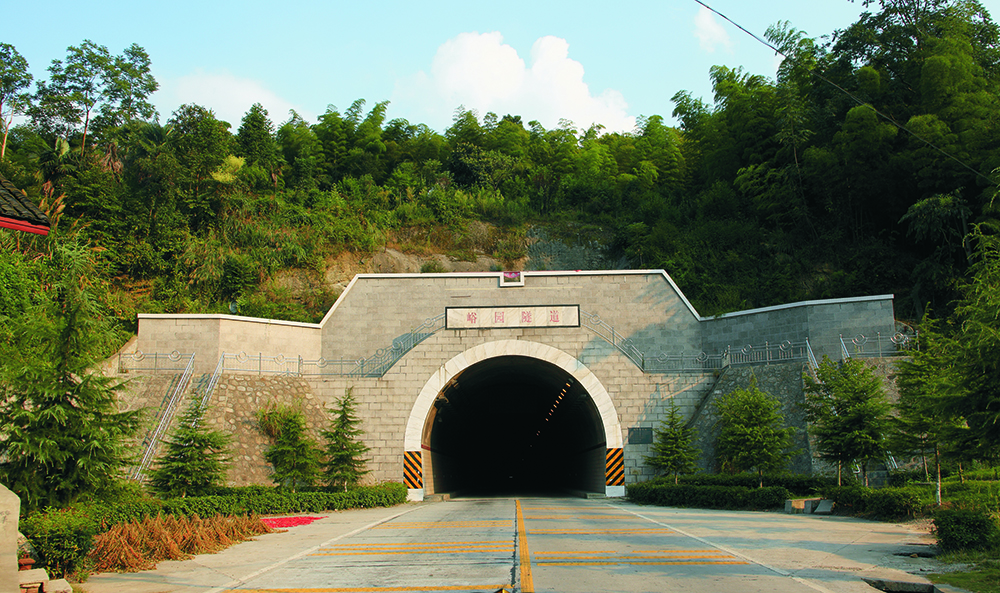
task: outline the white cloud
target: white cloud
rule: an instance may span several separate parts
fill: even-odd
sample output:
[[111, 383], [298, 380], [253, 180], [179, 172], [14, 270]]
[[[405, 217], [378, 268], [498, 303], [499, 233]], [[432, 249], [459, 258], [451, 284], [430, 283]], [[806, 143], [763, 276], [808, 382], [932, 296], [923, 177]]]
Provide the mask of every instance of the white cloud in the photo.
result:
[[276, 127], [288, 119], [288, 111], [293, 108], [307, 121], [314, 119], [313, 114], [304, 112], [265, 87], [259, 81], [237, 77], [227, 72], [215, 72], [211, 73], [199, 70], [177, 79], [164, 81], [155, 97], [155, 102], [160, 113], [160, 122], [166, 122], [170, 117], [171, 113], [181, 105], [192, 103], [211, 109], [218, 119], [229, 122], [234, 133], [238, 128], [243, 117], [254, 103], [261, 103], [268, 112], [269, 117]]
[[702, 49], [710, 53], [714, 53], [715, 49], [721, 46], [726, 50], [731, 50], [731, 41], [727, 33], [720, 23], [716, 20], [714, 15], [711, 11], [704, 7], [700, 7], [695, 19], [695, 28], [694, 33]]
[[586, 128], [595, 123], [601, 124], [609, 131], [631, 131], [635, 125], [635, 117], [627, 115], [627, 104], [620, 92], [609, 89], [595, 96], [584, 81], [584, 69], [581, 63], [569, 58], [569, 45], [566, 40], [551, 36], [541, 37], [532, 46], [529, 66], [511, 46], [504, 44], [500, 32], [482, 33], [463, 33], [447, 41], [438, 48], [428, 73], [422, 71], [397, 82], [392, 103], [418, 109], [427, 124], [441, 131], [450, 125], [453, 112], [460, 105], [477, 110], [481, 116], [490, 110], [501, 116], [509, 113], [522, 116], [524, 121], [538, 120], [546, 128], [556, 128], [560, 119], [570, 119], [579, 128]]

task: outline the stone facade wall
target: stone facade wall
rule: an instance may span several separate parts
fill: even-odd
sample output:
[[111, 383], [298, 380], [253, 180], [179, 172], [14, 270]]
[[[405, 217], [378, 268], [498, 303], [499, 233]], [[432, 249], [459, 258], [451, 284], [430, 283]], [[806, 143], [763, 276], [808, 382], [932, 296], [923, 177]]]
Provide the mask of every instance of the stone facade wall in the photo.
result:
[[502, 287], [499, 274], [370, 275], [357, 277], [323, 324], [323, 356], [328, 359], [354, 360], [372, 355], [379, 349], [390, 346], [394, 339], [407, 334], [426, 320], [444, 313], [446, 307], [504, 307], [562, 305], [579, 305], [581, 310], [597, 315], [640, 349], [649, 352], [698, 352], [702, 346], [698, 319], [663, 273], [603, 273], [536, 273], [525, 276], [525, 286]]
[[892, 296], [886, 296], [806, 302], [728, 314], [704, 321], [703, 351], [712, 354], [720, 352], [728, 346], [739, 347], [749, 344], [757, 346], [765, 342], [802, 341], [808, 338], [818, 360], [826, 355], [834, 359], [841, 359], [840, 335], [846, 339], [862, 334], [871, 337], [878, 333], [890, 338], [895, 331]]
[[[574, 305], [600, 319], [645, 354], [717, 352], [727, 346], [810, 338], [817, 355], [839, 353], [839, 336], [893, 330], [891, 297], [879, 297], [800, 303], [701, 320], [665, 273], [645, 272], [537, 272], [524, 274], [524, 286], [501, 286], [501, 274], [358, 275], [321, 324], [300, 324], [224, 316], [192, 315], [142, 315], [136, 348], [145, 352], [195, 352], [200, 378], [213, 370], [221, 352], [351, 361], [368, 358], [448, 307], [498, 307]], [[657, 428], [672, 400], [699, 427], [707, 468], [712, 458], [711, 400], [749, 382], [749, 373], [754, 372], [762, 389], [781, 398], [787, 415], [794, 422], [802, 396], [801, 363], [728, 369], [722, 373], [645, 373], [607, 341], [586, 327], [556, 327], [467, 330], [442, 329], [426, 338], [378, 379], [329, 375], [294, 378], [243, 373], [225, 374], [214, 395], [209, 424], [235, 434], [234, 465], [228, 480], [233, 484], [268, 483], [270, 471], [262, 457], [267, 441], [256, 431], [254, 411], [272, 402], [300, 405], [314, 431], [327, 425], [326, 413], [348, 388], [353, 390], [370, 454], [370, 479], [400, 481], [408, 422], [422, 388], [450, 362], [477, 347], [509, 341], [544, 345], [592, 373], [610, 398], [607, 403], [621, 432], [608, 441], [624, 442], [627, 484], [652, 476], [643, 459], [651, 445], [628, 442], [629, 428]], [[803, 451], [795, 463], [796, 471], [808, 471], [810, 457], [803, 430], [799, 432]]]
[[186, 354], [195, 353], [195, 373], [213, 372], [222, 353], [236, 354], [244, 352], [251, 356], [262, 352], [265, 356], [282, 355], [314, 360], [320, 357], [320, 330], [318, 325], [223, 315], [178, 315], [140, 314], [139, 335], [134, 349], [149, 353], [157, 352], [166, 353], [174, 351]]
[[715, 471], [717, 467], [715, 444], [718, 435], [717, 418], [713, 404], [720, 398], [737, 389], [745, 389], [755, 382], [758, 388], [781, 402], [781, 412], [784, 416], [786, 424], [796, 429], [793, 447], [798, 450], [789, 463], [788, 470], [797, 473], [810, 473], [813, 468], [813, 456], [808, 437], [805, 415], [799, 404], [804, 403], [804, 390], [803, 373], [806, 367], [801, 362], [780, 364], [740, 367], [729, 367], [722, 372], [713, 388], [689, 422], [696, 430], [695, 446], [702, 452], [697, 465], [704, 470]]
[[227, 480], [229, 485], [271, 484], [271, 469], [264, 458], [264, 453], [271, 442], [257, 429], [256, 412], [270, 405], [289, 405], [301, 410], [305, 415], [310, 436], [321, 443], [319, 431], [329, 426], [328, 408], [333, 407], [331, 402], [323, 401], [315, 396], [310, 385], [299, 378], [280, 376], [224, 375], [217, 385], [204, 420], [206, 427], [232, 435], [233, 439], [230, 447], [231, 459]]

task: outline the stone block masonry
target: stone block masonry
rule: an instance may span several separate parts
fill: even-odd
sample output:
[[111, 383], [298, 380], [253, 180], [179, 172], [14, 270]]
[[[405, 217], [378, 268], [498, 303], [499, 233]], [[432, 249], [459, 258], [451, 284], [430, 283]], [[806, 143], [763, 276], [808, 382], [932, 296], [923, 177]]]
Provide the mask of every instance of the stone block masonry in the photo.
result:
[[[585, 386], [609, 449], [623, 448], [626, 484], [652, 477], [643, 460], [652, 446], [647, 442], [629, 442], [630, 428], [638, 435], [654, 431], [672, 404], [701, 429], [699, 439], [711, 436], [710, 402], [717, 394], [747, 383], [749, 371], [785, 402], [800, 399], [802, 362], [745, 369], [688, 368], [672, 373], [646, 372], [622, 352], [639, 353], [649, 361], [663, 354], [719, 354], [725, 347], [811, 341], [819, 355], [838, 355], [840, 336], [891, 334], [894, 327], [891, 295], [798, 303], [707, 318], [701, 317], [664, 271], [642, 271], [524, 272], [517, 286], [506, 285], [501, 273], [357, 275], [320, 324], [305, 324], [217, 315], [140, 315], [136, 349], [146, 352], [196, 352], [196, 374], [211, 373], [222, 353], [347, 362], [321, 368], [351, 369], [356, 361], [391, 351], [394, 344], [411, 343], [410, 332], [452, 307], [483, 314], [518, 308], [575, 307], [581, 312], [580, 326], [541, 327], [530, 325], [474, 329], [430, 329], [381, 376], [320, 375], [295, 377], [225, 371], [213, 395], [207, 424], [234, 434], [233, 464], [228, 480], [233, 484], [269, 483], [270, 469], [262, 458], [268, 442], [256, 429], [255, 412], [265, 405], [286, 404], [301, 407], [315, 436], [329, 421], [327, 413], [348, 388], [353, 390], [369, 455], [370, 481], [401, 481], [404, 451], [423, 451], [430, 472], [430, 439], [437, 402], [448, 387], [485, 362], [502, 358], [525, 361], [526, 368], [554, 370]], [[795, 467], [808, 471], [807, 452]], [[497, 426], [497, 433], [512, 434], [511, 427]], [[706, 442], [705, 466], [712, 457]]]

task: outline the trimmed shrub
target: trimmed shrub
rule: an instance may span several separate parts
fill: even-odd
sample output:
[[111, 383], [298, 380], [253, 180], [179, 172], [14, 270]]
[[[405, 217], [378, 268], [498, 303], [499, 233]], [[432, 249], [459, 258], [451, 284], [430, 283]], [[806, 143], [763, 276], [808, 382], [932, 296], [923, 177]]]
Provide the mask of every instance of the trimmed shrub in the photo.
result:
[[655, 481], [627, 485], [626, 494], [629, 499], [640, 504], [652, 504], [662, 506], [670, 506], [721, 509], [768, 509], [781, 507], [786, 499], [791, 496], [787, 489], [780, 487], [749, 488], [742, 486], [727, 486], [677, 485]]
[[80, 509], [72, 509], [58, 510], [50, 508], [42, 512], [33, 514], [21, 521], [18, 527], [32, 543], [38, 554], [40, 567], [46, 568], [52, 576], [59, 578], [75, 572], [91, 549], [93, 537], [98, 531], [98, 525], [87, 513]]
[[341, 491], [315, 490], [304, 492], [293, 492], [287, 489], [257, 486], [234, 488], [216, 488], [213, 495], [197, 497], [174, 498], [163, 501], [156, 499], [144, 499], [109, 505], [94, 505], [88, 508], [89, 513], [99, 525], [103, 525], [105, 529], [117, 524], [139, 521], [148, 516], [166, 515], [211, 517], [216, 515], [277, 514], [391, 506], [405, 502], [407, 493], [406, 487], [399, 483], [386, 483], [374, 486], [359, 487], [345, 492]]
[[953, 509], [939, 509], [934, 516], [934, 529], [940, 548], [945, 551], [962, 550], [987, 549], [1000, 543], [1000, 527], [996, 518], [985, 509], [977, 508], [955, 508]]
[[857, 485], [826, 488], [823, 492], [823, 496], [834, 501], [838, 510], [850, 514], [885, 520], [900, 519], [915, 515], [921, 511], [922, 505], [918, 491], [912, 487], [872, 489]]
[[866, 488], [858, 484], [843, 486], [834, 486], [823, 490], [823, 497], [833, 500], [838, 511], [856, 515], [864, 514], [865, 506], [865, 494], [871, 488]]
[[914, 516], [920, 512], [922, 507], [919, 494], [911, 488], [885, 488], [872, 490], [865, 495], [865, 514], [870, 517], [885, 520], [901, 519]]
[[[133, 498], [113, 503], [93, 503], [81, 504], [66, 510], [49, 509], [26, 517], [20, 522], [20, 529], [36, 548], [40, 557], [40, 566], [59, 576], [74, 572], [90, 550], [94, 536], [107, 531], [118, 525], [136, 523], [159, 516], [180, 518], [280, 514], [392, 506], [406, 502], [407, 490], [401, 483], [386, 483], [375, 486], [361, 487], [346, 492], [318, 490], [298, 493], [283, 489], [255, 486], [236, 488], [215, 488], [216, 495], [162, 500], [149, 498]], [[131, 552], [124, 548], [122, 558], [128, 558]]]
[[[763, 487], [782, 487], [796, 494], [812, 494], [829, 487], [835, 483], [835, 479], [819, 475], [805, 474], [764, 474], [763, 479]], [[738, 486], [752, 488], [758, 487], [758, 476], [753, 473], [727, 474], [701, 474], [682, 476], [678, 479], [681, 484], [696, 485], [729, 486]], [[657, 478], [656, 482], [665, 482], [665, 478]]]

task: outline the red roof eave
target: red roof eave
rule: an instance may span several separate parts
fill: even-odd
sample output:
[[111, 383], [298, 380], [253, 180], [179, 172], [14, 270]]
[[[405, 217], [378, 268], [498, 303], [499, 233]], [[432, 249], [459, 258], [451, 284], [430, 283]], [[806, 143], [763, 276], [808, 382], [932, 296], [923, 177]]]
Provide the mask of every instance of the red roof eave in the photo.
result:
[[48, 235], [50, 227], [41, 225], [34, 224], [21, 220], [0, 216], [0, 228], [5, 228], [41, 235]]

